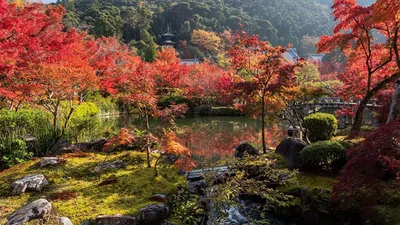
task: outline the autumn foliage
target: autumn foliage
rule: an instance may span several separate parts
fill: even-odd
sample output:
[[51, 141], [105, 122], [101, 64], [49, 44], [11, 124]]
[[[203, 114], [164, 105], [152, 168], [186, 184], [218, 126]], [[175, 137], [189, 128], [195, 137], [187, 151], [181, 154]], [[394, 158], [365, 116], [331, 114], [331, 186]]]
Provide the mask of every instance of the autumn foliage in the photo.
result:
[[372, 206], [379, 202], [384, 193], [384, 183], [392, 181], [398, 184], [400, 177], [400, 138], [400, 123], [394, 123], [392, 124], [383, 126], [370, 135], [367, 139], [348, 152], [349, 161], [344, 168], [341, 175], [338, 180], [333, 189], [332, 200], [338, 204], [341, 209], [361, 209], [365, 207]]
[[[376, 94], [385, 89], [394, 81], [400, 77], [400, 58], [398, 46], [399, 42], [399, 23], [398, 19], [399, 11], [398, 1], [378, 1], [370, 6], [365, 7], [358, 5], [356, 0], [335, 0], [332, 7], [333, 11], [333, 15], [337, 23], [331, 36], [323, 36], [318, 44], [319, 51], [324, 52], [330, 52], [338, 49], [347, 57], [346, 70], [339, 76], [344, 85], [338, 91], [339, 95], [346, 100], [352, 99], [360, 102], [355, 114], [354, 122], [351, 134], [357, 134], [361, 127], [363, 119], [364, 111], [368, 103]], [[377, 34], [383, 36], [386, 41], [377, 41]]]
[[131, 143], [135, 140], [135, 136], [130, 133], [128, 129], [124, 128], [121, 128], [118, 134], [114, 137], [108, 140], [106, 144], [104, 145], [102, 150], [106, 152], [109, 152], [121, 146], [125, 146]]
[[254, 116], [261, 116], [262, 126], [262, 136], [263, 152], [266, 153], [265, 136], [264, 130], [265, 126], [266, 110], [280, 109], [283, 105], [272, 95], [283, 87], [288, 87], [293, 80], [295, 67], [294, 63], [287, 61], [283, 56], [287, 48], [279, 46], [274, 47], [268, 42], [259, 40], [257, 36], [253, 36], [248, 34], [243, 31], [239, 31], [235, 34], [234, 43], [229, 53], [231, 57], [232, 67], [240, 74], [232, 89], [235, 96], [239, 101], [236, 105], [242, 105], [241, 109], [246, 108], [251, 108], [250, 113]]

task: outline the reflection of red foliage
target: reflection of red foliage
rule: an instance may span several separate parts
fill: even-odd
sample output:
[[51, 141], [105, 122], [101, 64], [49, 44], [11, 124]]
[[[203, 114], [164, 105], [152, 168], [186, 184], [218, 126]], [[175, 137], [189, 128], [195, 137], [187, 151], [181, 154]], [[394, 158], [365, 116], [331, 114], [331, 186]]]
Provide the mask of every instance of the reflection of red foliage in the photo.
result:
[[348, 156], [350, 159], [343, 170], [338, 182], [334, 185], [332, 199], [339, 204], [340, 208], [347, 209], [358, 209], [376, 204], [382, 195], [383, 188], [381, 183], [383, 178], [390, 174], [399, 180], [400, 176], [399, 172], [400, 168], [400, 123], [394, 123], [389, 125], [381, 127], [373, 133], [363, 142], [349, 151]]
[[[199, 164], [204, 163], [198, 158], [203, 158], [207, 161], [211, 159], [222, 159], [232, 157], [234, 154], [234, 150], [241, 142], [248, 142], [258, 149], [261, 145], [261, 131], [251, 126], [247, 127], [242, 124], [238, 124], [236, 128], [234, 124], [228, 133], [226, 127], [222, 126], [216, 126], [216, 128], [208, 126], [191, 127], [186, 129], [180, 136], [182, 141], [191, 149], [193, 155], [198, 161], [200, 160]], [[266, 129], [266, 144], [272, 147], [276, 147], [283, 138], [284, 133], [279, 128], [276, 124]]]

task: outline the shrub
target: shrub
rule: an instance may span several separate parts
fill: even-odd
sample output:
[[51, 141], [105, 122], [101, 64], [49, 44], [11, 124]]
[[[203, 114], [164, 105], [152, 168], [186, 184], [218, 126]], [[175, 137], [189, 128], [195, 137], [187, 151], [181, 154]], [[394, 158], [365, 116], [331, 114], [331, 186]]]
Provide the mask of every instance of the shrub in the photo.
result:
[[[46, 150], [54, 142], [54, 134], [50, 123], [48, 114], [40, 110], [30, 109], [23, 109], [17, 112], [8, 110], [0, 110], [0, 167], [6, 168], [29, 159], [33, 156], [33, 150], [37, 156], [43, 155]], [[36, 140], [29, 143], [29, 147], [25, 142], [25, 138], [28, 133], [36, 138]]]
[[18, 140], [14, 140], [9, 144], [5, 144], [4, 142], [0, 144], [0, 151], [2, 158], [0, 159], [1, 163], [0, 164], [0, 168], [5, 168], [14, 166], [16, 164], [27, 161], [28, 160], [33, 156], [33, 153], [29, 152], [28, 153], [27, 146], [24, 140], [20, 140], [16, 139]]
[[314, 142], [324, 140], [328, 140], [334, 136], [337, 130], [338, 126], [337, 120], [333, 115], [325, 113], [315, 113], [305, 117], [304, 122], [304, 127], [308, 129], [309, 133], [309, 137], [310, 141]]
[[334, 172], [338, 172], [344, 165], [346, 161], [346, 150], [340, 142], [332, 141], [320, 141], [322, 142], [317, 142], [310, 145], [303, 149], [300, 153], [300, 157], [302, 164], [303, 168], [312, 169], [323, 169], [328, 170]]
[[399, 140], [400, 136], [399, 123], [393, 123], [381, 127], [375, 131], [362, 142], [348, 151], [347, 155], [349, 160], [342, 171], [342, 174], [333, 188], [332, 199], [335, 203], [338, 203], [341, 209], [359, 210], [365, 208], [375, 205], [384, 199], [384, 190], [383, 181], [389, 181], [391, 180], [395, 182], [394, 186], [399, 185], [400, 177], [400, 153]]
[[77, 142], [78, 142], [80, 138], [85, 139], [91, 139], [100, 123], [100, 119], [98, 118], [99, 110], [97, 106], [93, 103], [89, 102], [84, 102], [75, 109], [73, 113], [69, 122], [68, 131], [69, 135]]

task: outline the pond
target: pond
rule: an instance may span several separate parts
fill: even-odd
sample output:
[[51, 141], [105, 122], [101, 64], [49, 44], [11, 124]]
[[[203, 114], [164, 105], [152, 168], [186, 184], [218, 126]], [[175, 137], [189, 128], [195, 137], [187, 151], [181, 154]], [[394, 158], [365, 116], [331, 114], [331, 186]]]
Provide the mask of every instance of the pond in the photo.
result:
[[[230, 159], [234, 154], [234, 149], [242, 142], [249, 142], [256, 148], [261, 149], [261, 123], [259, 120], [245, 117], [201, 117], [197, 118], [185, 118], [176, 120], [177, 133], [182, 142], [192, 151], [192, 157], [197, 161], [197, 167], [212, 166]], [[105, 118], [102, 119], [102, 129], [105, 132], [114, 133], [121, 128], [145, 130], [145, 126], [144, 122], [132, 116], [119, 116], [121, 117]], [[266, 141], [269, 147], [276, 147], [285, 136], [286, 130], [289, 125], [283, 121], [278, 123], [270, 124], [266, 129]], [[160, 121], [153, 120], [150, 124], [152, 133], [157, 137], [162, 136], [162, 125]]]
[[[177, 133], [182, 142], [190, 149], [198, 167], [202, 167], [217, 166], [223, 164], [227, 164], [226, 160], [232, 159], [234, 153], [234, 149], [242, 142], [248, 142], [258, 149], [261, 149], [261, 123], [259, 119], [254, 119], [246, 117], [194, 117], [190, 118], [176, 119]], [[145, 125], [144, 121], [133, 116], [126, 115], [114, 117], [102, 118], [99, 131], [96, 131], [96, 137], [107, 137], [118, 132], [120, 128], [145, 130]], [[285, 120], [280, 120], [267, 125], [266, 131], [266, 140], [267, 146], [275, 148], [285, 137], [287, 128], [291, 125]], [[163, 123], [157, 120], [152, 120], [150, 124], [152, 134], [158, 138], [162, 137], [163, 129]], [[364, 124], [373, 125], [375, 123], [373, 114], [371, 110], [366, 110]], [[339, 127], [343, 127], [345, 120], [338, 118]], [[334, 113], [334, 110], [321, 110], [321, 112]]]

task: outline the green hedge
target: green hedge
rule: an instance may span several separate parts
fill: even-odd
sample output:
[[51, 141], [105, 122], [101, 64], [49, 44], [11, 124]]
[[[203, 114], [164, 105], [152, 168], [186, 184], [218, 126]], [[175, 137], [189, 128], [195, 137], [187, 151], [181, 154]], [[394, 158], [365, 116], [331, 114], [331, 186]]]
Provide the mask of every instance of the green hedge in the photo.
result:
[[328, 170], [334, 172], [340, 171], [346, 162], [346, 148], [340, 142], [334, 141], [320, 141], [322, 142], [317, 142], [310, 145], [303, 149], [300, 153], [300, 157], [302, 165], [304, 169]]
[[304, 122], [304, 126], [307, 130], [308, 128], [309, 136], [309, 140], [313, 142], [331, 139], [335, 134], [337, 130], [338, 126], [337, 120], [332, 114], [322, 113], [315, 113], [305, 117]]

